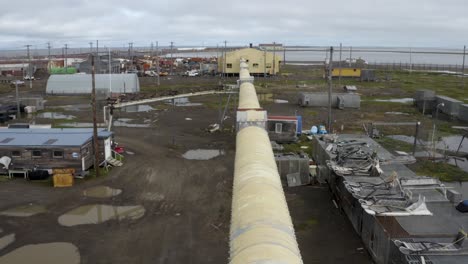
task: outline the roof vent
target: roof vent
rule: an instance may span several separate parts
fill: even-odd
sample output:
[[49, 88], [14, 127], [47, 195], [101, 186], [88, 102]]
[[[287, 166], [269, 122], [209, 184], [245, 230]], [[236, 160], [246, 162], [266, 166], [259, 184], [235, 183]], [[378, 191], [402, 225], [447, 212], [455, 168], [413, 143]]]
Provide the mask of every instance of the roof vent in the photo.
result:
[[13, 138], [6, 138], [1, 141], [0, 142], [1, 143], [8, 143], [13, 140], [15, 139]]
[[42, 144], [44, 145], [52, 145], [54, 143], [58, 141], [58, 139], [51, 139], [47, 140], [47, 141]]

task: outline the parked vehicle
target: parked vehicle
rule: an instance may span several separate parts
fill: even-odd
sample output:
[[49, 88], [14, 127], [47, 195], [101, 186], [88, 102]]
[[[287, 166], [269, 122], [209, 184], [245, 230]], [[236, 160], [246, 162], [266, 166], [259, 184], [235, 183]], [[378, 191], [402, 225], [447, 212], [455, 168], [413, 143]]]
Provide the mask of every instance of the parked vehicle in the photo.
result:
[[26, 77], [25, 75], [23, 79], [26, 80], [35, 80], [35, 77], [33, 76], [26, 75]]
[[185, 74], [186, 76], [191, 77], [199, 76], [199, 74], [200, 76], [199, 71], [195, 70], [190, 70], [192, 71], [186, 71]]
[[20, 80], [14, 80], [12, 81], [11, 81], [10, 85], [12, 86], [10, 87], [15, 87], [17, 83], [18, 86], [24, 86], [25, 84], [25, 82]]
[[149, 71], [145, 71], [144, 74], [145, 76], [156, 77], [157, 75], [158, 74], [154, 71], [150, 70]]

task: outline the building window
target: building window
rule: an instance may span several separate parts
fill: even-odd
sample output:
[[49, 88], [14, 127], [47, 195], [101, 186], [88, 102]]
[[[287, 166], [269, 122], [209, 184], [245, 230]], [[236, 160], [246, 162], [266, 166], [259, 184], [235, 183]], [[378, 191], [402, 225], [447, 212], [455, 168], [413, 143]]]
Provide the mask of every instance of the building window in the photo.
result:
[[53, 152], [53, 158], [63, 158], [64, 156], [64, 155], [63, 151], [55, 150]]
[[259, 64], [257, 63], [253, 63], [253, 68], [258, 68], [259, 66]]
[[247, 58], [246, 62], [248, 63], [249, 61]]
[[232, 64], [231, 63], [227, 63], [227, 68], [232, 68]]
[[267, 63], [266, 66], [266, 68], [271, 68], [272, 66], [272, 64], [271, 63]]
[[276, 123], [275, 126], [275, 133], [279, 133], [278, 134], [282, 133], [282, 125], [284, 124], [280, 123]]
[[12, 157], [21, 157], [21, 152], [19, 151], [12, 151], [11, 154]]
[[33, 150], [32, 152], [32, 156], [33, 158], [37, 158], [41, 157], [41, 151], [39, 150]]

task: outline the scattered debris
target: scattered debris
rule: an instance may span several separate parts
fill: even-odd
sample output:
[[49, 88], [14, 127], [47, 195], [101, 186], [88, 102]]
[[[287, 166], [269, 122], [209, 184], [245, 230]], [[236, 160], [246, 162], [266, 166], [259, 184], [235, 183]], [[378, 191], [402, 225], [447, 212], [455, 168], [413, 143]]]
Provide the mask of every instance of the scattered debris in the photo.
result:
[[218, 131], [220, 129], [220, 125], [216, 123], [217, 124], [212, 124], [208, 126], [208, 131], [211, 133]]

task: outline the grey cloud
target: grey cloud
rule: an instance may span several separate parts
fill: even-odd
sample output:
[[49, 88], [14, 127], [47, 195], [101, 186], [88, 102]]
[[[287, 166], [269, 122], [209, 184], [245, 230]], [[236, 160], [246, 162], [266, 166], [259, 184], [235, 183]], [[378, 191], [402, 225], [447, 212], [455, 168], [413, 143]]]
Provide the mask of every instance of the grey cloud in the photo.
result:
[[192, 1], [175, 0], [171, 1], [142, 0], [138, 1], [84, 0], [69, 1], [53, 0], [34, 1], [30, 0], [19, 0], [2, 6], [0, 17], [0, 48], [16, 48], [28, 43], [42, 45], [49, 40], [57, 46], [67, 43], [74, 47], [85, 46], [91, 40], [99, 39], [108, 45], [121, 46], [131, 41], [137, 46], [145, 46], [157, 40], [165, 45], [174, 40], [177, 45], [213, 45], [220, 44], [225, 40], [234, 45], [245, 45], [250, 42], [256, 43], [277, 41], [292, 45], [328, 45], [342, 42], [347, 45], [364, 46], [461, 46], [468, 41], [466, 30], [468, 23], [466, 12], [468, 5], [465, 0], [380, 0], [363, 0], [359, 1], [341, 0], [330, 1], [306, 0], [285, 1], [243, 0], [222, 2], [218, 0]]

